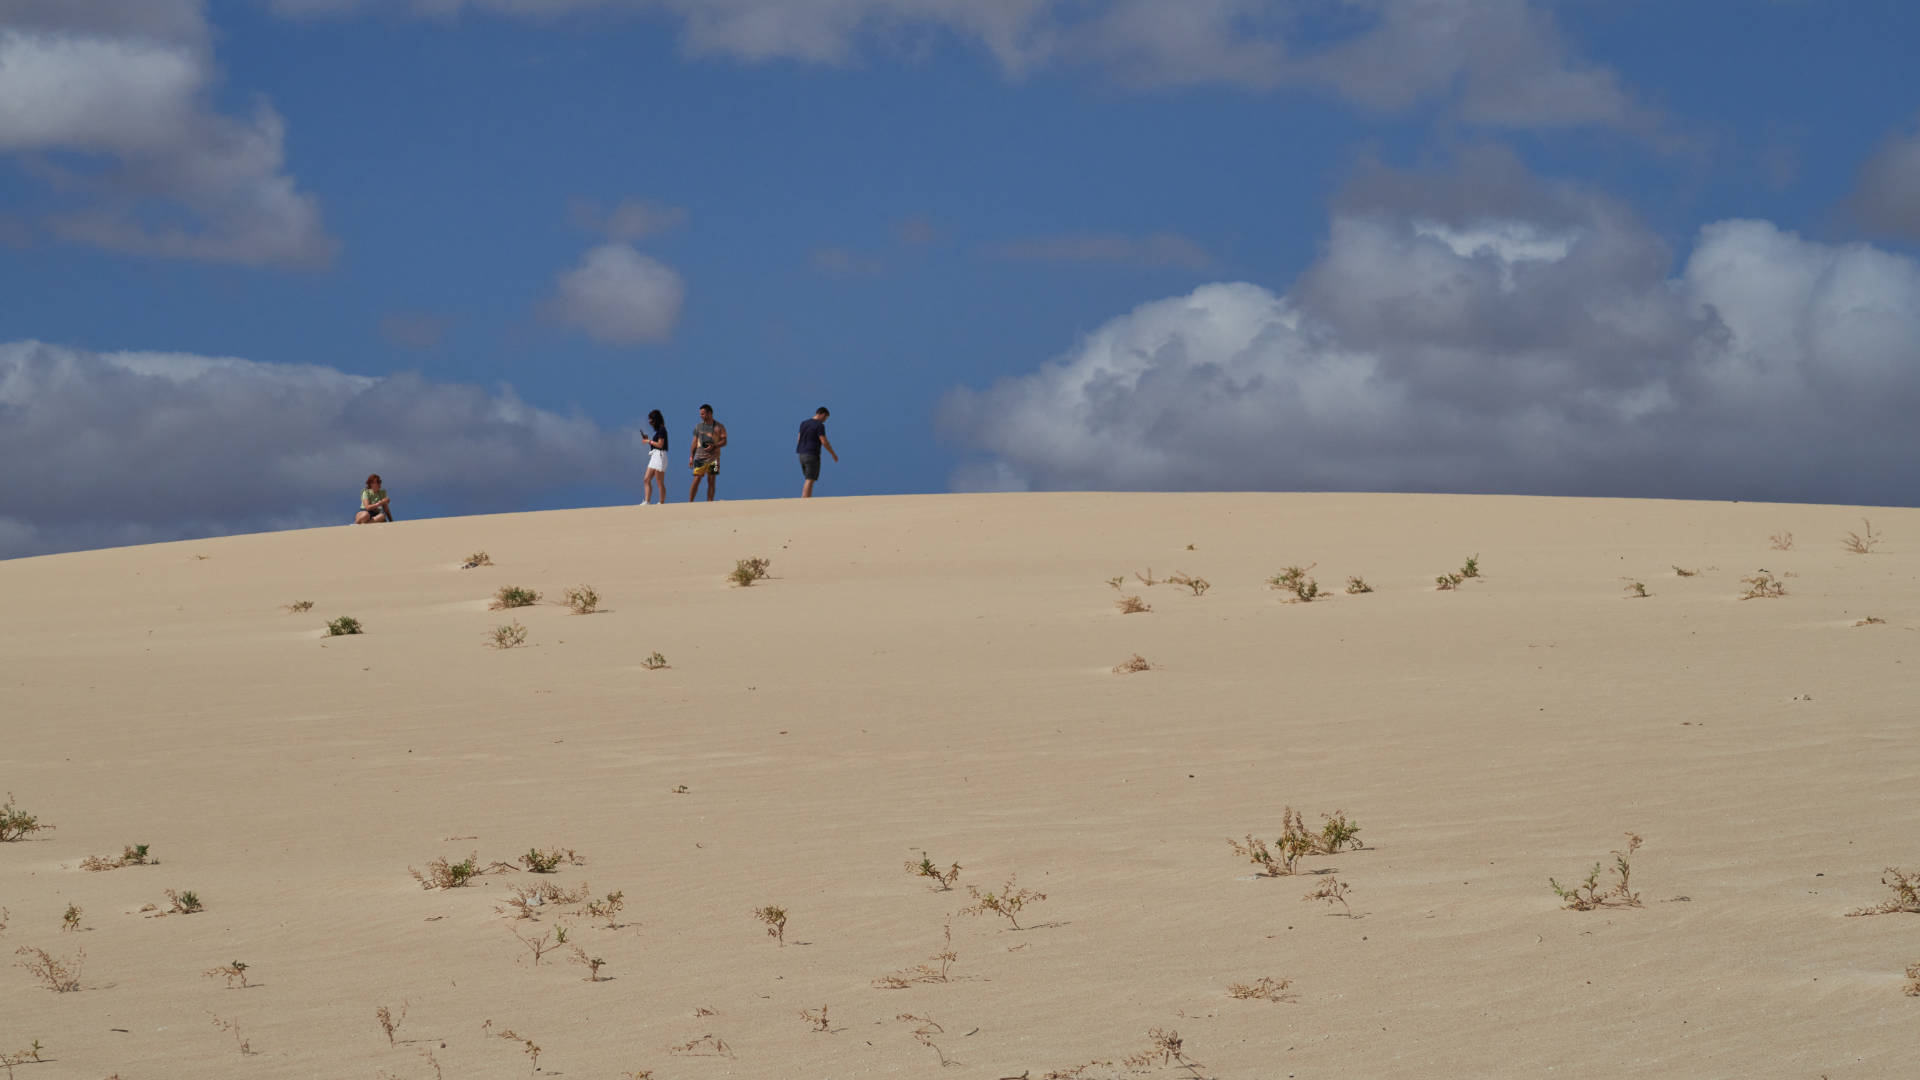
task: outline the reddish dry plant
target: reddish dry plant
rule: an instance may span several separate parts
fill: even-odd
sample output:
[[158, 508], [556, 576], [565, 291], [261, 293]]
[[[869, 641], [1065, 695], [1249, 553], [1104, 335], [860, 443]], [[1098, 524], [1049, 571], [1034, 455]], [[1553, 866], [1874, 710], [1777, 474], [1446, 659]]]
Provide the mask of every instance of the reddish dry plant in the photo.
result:
[[951, 926], [950, 919], [944, 928], [944, 946], [940, 952], [929, 958], [930, 962], [917, 965], [913, 968], [873, 980], [872, 985], [882, 989], [904, 989], [914, 983], [949, 982], [949, 970], [958, 958], [951, 941]]
[[80, 990], [80, 976], [85, 956], [84, 949], [77, 950], [73, 958], [69, 960], [53, 956], [44, 950], [24, 946], [16, 949], [16, 955], [26, 957], [17, 963], [46, 985], [47, 989], [61, 994]]
[[1271, 845], [1248, 834], [1244, 842], [1228, 841], [1234, 852], [1260, 867], [1263, 876], [1282, 876], [1295, 874], [1298, 861], [1307, 856], [1333, 854], [1344, 848], [1357, 850], [1365, 845], [1359, 839], [1360, 825], [1346, 817], [1344, 810], [1322, 815], [1323, 827], [1317, 832], [1308, 830], [1304, 823], [1304, 815], [1288, 806], [1283, 809], [1283, 832]]
[[581, 946], [575, 945], [571, 950], [573, 962], [589, 967], [589, 976], [587, 981], [594, 982], [602, 981], [597, 973], [605, 963], [603, 958], [589, 956]]
[[1794, 546], [1794, 537], [1791, 531], [1782, 530], [1771, 535], [1769, 539], [1771, 549], [1782, 551], [1792, 550]]
[[1147, 1033], [1151, 1043], [1149, 1047], [1123, 1059], [1123, 1064], [1134, 1071], [1156, 1064], [1162, 1065], [1175, 1064], [1185, 1068], [1194, 1069], [1201, 1067], [1197, 1063], [1189, 1061], [1183, 1054], [1183, 1040], [1179, 1032], [1155, 1027]]
[[1873, 530], [1870, 521], [1863, 518], [1864, 534], [1849, 532], [1842, 539], [1843, 549], [1856, 554], [1868, 554], [1883, 541], [1884, 537]]
[[1887, 867], [1881, 881], [1896, 893], [1893, 898], [1871, 907], [1862, 908], [1849, 912], [1849, 916], [1861, 916], [1891, 913], [1920, 913], [1920, 872], [1907, 872], [1895, 867]]
[[1269, 977], [1261, 977], [1251, 984], [1243, 983], [1230, 984], [1227, 991], [1230, 997], [1239, 1000], [1262, 1000], [1275, 1003], [1294, 1000], [1296, 996], [1286, 992], [1292, 980], [1285, 979], [1275, 980]]
[[1116, 603], [1117, 609], [1123, 614], [1151, 612], [1151, 606], [1143, 601], [1138, 594], [1130, 594], [1122, 597]]
[[669, 1053], [691, 1056], [713, 1056], [733, 1058], [734, 1054], [730, 1046], [721, 1039], [711, 1034], [705, 1034], [687, 1043], [667, 1048]]
[[832, 1033], [828, 1013], [829, 1005], [823, 1004], [817, 1011], [811, 1010], [801, 1010], [799, 1015], [810, 1024], [815, 1032], [822, 1033]]
[[1555, 879], [1550, 878], [1550, 887], [1564, 902], [1567, 909], [1584, 911], [1608, 906], [1635, 907], [1642, 906], [1637, 894], [1630, 890], [1630, 858], [1643, 843], [1642, 837], [1628, 832], [1626, 850], [1614, 850], [1616, 883], [1603, 891], [1598, 884], [1603, 864], [1596, 862], [1585, 879], [1568, 887], [1561, 887]]
[[396, 1044], [396, 1033], [406, 1017], [410, 1003], [404, 1002], [398, 1016], [394, 1015], [388, 1006], [383, 1005], [376, 1009], [376, 1019], [388, 1039], [391, 1046]]
[[1349, 918], [1353, 916], [1346, 897], [1351, 888], [1334, 877], [1328, 877], [1313, 891], [1302, 897], [1303, 900], [1324, 900], [1330, 907], [1335, 903], [1340, 904]]
[[246, 973], [250, 969], [250, 965], [242, 961], [234, 960], [228, 964], [203, 971], [203, 977], [221, 977], [225, 979], [229, 989], [233, 989], [237, 980], [240, 988], [245, 989], [250, 986]]
[[999, 892], [981, 892], [977, 887], [969, 885], [968, 890], [975, 902], [964, 909], [959, 913], [976, 916], [991, 913], [1006, 917], [1014, 930], [1023, 930], [1016, 919], [1025, 906], [1047, 900], [1046, 894], [1023, 888], [1016, 887], [1015, 878], [1010, 876]]
[[784, 947], [784, 928], [787, 922], [787, 911], [783, 908], [773, 904], [754, 909], [753, 914], [756, 919], [767, 925], [766, 934], [775, 938], [780, 945]]
[[897, 1014], [896, 1020], [915, 1024], [912, 1034], [916, 1041], [927, 1048], [934, 1050], [942, 1067], [958, 1063], [945, 1054], [944, 1049], [935, 1042], [934, 1036], [945, 1034], [943, 1026], [929, 1017], [907, 1013]]

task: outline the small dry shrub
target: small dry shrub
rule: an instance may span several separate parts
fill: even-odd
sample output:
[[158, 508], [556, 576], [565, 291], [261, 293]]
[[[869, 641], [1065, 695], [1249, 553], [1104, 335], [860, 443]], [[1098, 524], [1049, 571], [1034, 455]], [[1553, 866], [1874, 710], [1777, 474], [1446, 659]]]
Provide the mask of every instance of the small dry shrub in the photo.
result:
[[291, 613], [299, 613], [311, 610], [314, 606], [314, 602], [310, 600], [300, 600], [284, 605], [284, 609]]
[[1908, 981], [1904, 988], [1904, 992], [1907, 996], [1920, 997], [1920, 962], [1906, 966], [1905, 975]]
[[741, 587], [750, 587], [754, 582], [770, 578], [770, 559], [756, 557], [737, 560], [735, 567], [727, 576], [728, 580]]
[[1625, 590], [1628, 594], [1628, 598], [1645, 598], [1651, 595], [1643, 582], [1634, 581], [1625, 586]]
[[944, 1027], [928, 1016], [902, 1013], [897, 1015], [896, 1020], [915, 1024], [912, 1034], [916, 1041], [922, 1045], [935, 1051], [942, 1067], [957, 1063], [945, 1054], [944, 1049], [935, 1042], [935, 1036], [944, 1035]]
[[713, 1056], [733, 1058], [734, 1054], [730, 1046], [721, 1039], [711, 1034], [707, 1034], [683, 1044], [669, 1047], [669, 1053], [691, 1056]]
[[537, 939], [525, 936], [510, 926], [509, 933], [532, 953], [534, 967], [537, 966], [545, 954], [565, 944], [567, 931], [564, 927], [546, 929]]
[[1370, 593], [1374, 591], [1373, 587], [1358, 576], [1349, 576], [1347, 580], [1345, 591], [1349, 594], [1356, 595]]
[[1270, 588], [1291, 593], [1293, 598], [1286, 602], [1293, 603], [1311, 602], [1320, 596], [1320, 590], [1316, 580], [1308, 576], [1308, 572], [1317, 564], [1310, 564], [1305, 567], [1294, 565], [1288, 566], [1268, 580]]
[[655, 651], [641, 662], [642, 666], [649, 670], [659, 670], [669, 667], [667, 660], [662, 653]]
[[[538, 1062], [542, 1049], [529, 1038], [520, 1035], [511, 1029], [504, 1029], [496, 1035], [505, 1040], [512, 1041], [522, 1044], [523, 1051], [528, 1055], [533, 1072], [539, 1072]], [[483, 1033], [488, 1031], [491, 1026], [491, 1019], [483, 1023]]]
[[923, 963], [897, 973], [875, 979], [872, 984], [877, 988], [888, 989], [903, 989], [914, 983], [949, 982], [949, 970], [958, 958], [952, 944], [950, 919], [944, 926], [944, 944], [941, 951], [930, 957], [928, 963]]
[[1696, 576], [1699, 572], [1697, 569], [1689, 570], [1676, 565], [1671, 565], [1677, 577], [1689, 577]]
[[1155, 1027], [1149, 1031], [1150, 1046], [1146, 1049], [1126, 1057], [1122, 1062], [1129, 1070], [1139, 1071], [1156, 1064], [1161, 1065], [1176, 1064], [1184, 1068], [1197, 1069], [1198, 1065], [1185, 1057], [1183, 1051], [1184, 1041], [1177, 1031], [1167, 1030]]
[[1014, 876], [1010, 876], [999, 892], [983, 892], [971, 884], [968, 890], [974, 902], [959, 913], [976, 916], [991, 913], [1006, 917], [1014, 930], [1023, 930], [1017, 920], [1019, 914], [1026, 906], [1047, 900], [1046, 894], [1024, 888], [1016, 887]]
[[1340, 904], [1348, 916], [1352, 917], [1351, 909], [1346, 898], [1351, 888], [1334, 877], [1327, 877], [1311, 892], [1303, 896], [1302, 900], [1323, 900], [1330, 906], [1336, 903]]
[[1882, 625], [1887, 621], [1883, 618], [1875, 616], [1868, 616], [1852, 624], [1856, 627], [1862, 627], [1872, 625]]
[[54, 827], [40, 822], [37, 816], [17, 807], [14, 795], [9, 791], [6, 802], [0, 805], [0, 842], [12, 842], [42, 830]]
[[1630, 890], [1630, 858], [1643, 843], [1642, 837], [1628, 832], [1626, 850], [1615, 850], [1611, 852], [1615, 859], [1614, 873], [1618, 880], [1611, 887], [1602, 890], [1598, 883], [1603, 868], [1601, 862], [1596, 862], [1584, 881], [1574, 883], [1571, 887], [1562, 887], [1555, 879], [1549, 878], [1550, 887], [1568, 909], [1583, 911], [1612, 906], [1627, 907], [1642, 907], [1637, 894]]
[[540, 592], [522, 587], [509, 585], [499, 588], [489, 606], [494, 610], [509, 609], [535, 605], [540, 599]]
[[1120, 663], [1112, 669], [1114, 673], [1126, 674], [1150, 670], [1153, 665], [1139, 654], [1135, 654], [1130, 658]]
[[1230, 984], [1227, 991], [1230, 997], [1239, 1000], [1262, 1000], [1276, 1003], [1295, 999], [1293, 995], [1285, 992], [1290, 985], [1290, 979], [1275, 980], [1269, 977], [1261, 977], [1251, 984], [1243, 983]]
[[218, 1029], [229, 1033], [234, 1037], [238, 1051], [244, 1056], [250, 1056], [256, 1053], [251, 1047], [249, 1039], [245, 1038], [237, 1021], [223, 1019], [214, 1014], [208, 1013], [213, 1025]]
[[1152, 607], [1147, 604], [1136, 594], [1128, 594], [1115, 603], [1119, 611], [1123, 614], [1150, 612]]
[[445, 857], [437, 857], [428, 863], [424, 873], [409, 866], [408, 871], [425, 890], [458, 888], [468, 885], [473, 877], [478, 876], [483, 872], [477, 866], [477, 851], [460, 862], [451, 864]]
[[1117, 591], [1120, 589], [1125, 580], [1124, 574], [1107, 579], [1106, 582], [1109, 586]]
[[80, 978], [85, 956], [84, 949], [77, 950], [71, 959], [56, 957], [39, 948], [21, 947], [16, 950], [16, 955], [26, 958], [17, 962], [51, 991], [62, 993], [73, 992], [80, 990]]
[[228, 988], [232, 989], [237, 981], [241, 989], [249, 988], [246, 972], [250, 969], [250, 965], [241, 961], [235, 960], [226, 965], [213, 968], [203, 972], [203, 976], [208, 978], [219, 977], [226, 979]]
[[1176, 573], [1166, 580], [1170, 584], [1189, 588], [1193, 595], [1201, 596], [1210, 588], [1210, 584], [1206, 579], [1188, 576], [1183, 573]]
[[1842, 546], [1847, 551], [1858, 554], [1868, 554], [1883, 541], [1884, 537], [1873, 530], [1870, 521], [1863, 518], [1864, 534], [1849, 532], [1842, 539]]
[[470, 554], [461, 564], [462, 570], [494, 565], [487, 551], [481, 550]]
[[61, 929], [63, 933], [79, 930], [83, 914], [83, 910], [77, 905], [70, 903], [63, 914]]
[[339, 636], [358, 635], [363, 633], [363, 626], [356, 618], [349, 616], [342, 616], [329, 621], [326, 628], [327, 636]]
[[1887, 867], [1881, 882], [1894, 890], [1894, 897], [1877, 905], [1849, 912], [1849, 916], [1861, 916], [1891, 913], [1920, 913], [1920, 871], [1907, 872], [1895, 867]]
[[824, 1004], [817, 1010], [801, 1010], [799, 1014], [803, 1020], [807, 1021], [814, 1031], [818, 1033], [828, 1033], [832, 1031], [828, 1014], [829, 1006]]
[[1135, 578], [1141, 582], [1145, 587], [1151, 587], [1158, 583], [1154, 577], [1151, 567], [1149, 567], [1144, 575], [1135, 571]]
[[[570, 890], [551, 882], [540, 882], [530, 886], [509, 886], [510, 896], [503, 901], [504, 907], [495, 909], [502, 914], [511, 913], [517, 919], [534, 919], [538, 917], [538, 910], [547, 906], [564, 907], [586, 903], [591, 893], [591, 885], [584, 883]], [[599, 917], [598, 913], [588, 912], [595, 917]]]
[[583, 584], [564, 590], [564, 597], [567, 604], [574, 614], [582, 615], [595, 613], [598, 609], [600, 599], [596, 591], [587, 585]]
[[1794, 537], [1792, 532], [1783, 530], [1770, 535], [1770, 549], [1783, 551], [1792, 550], [1794, 543]]
[[1738, 599], [1775, 598], [1785, 595], [1784, 583], [1776, 579], [1769, 572], [1761, 572], [1752, 576], [1740, 579], [1747, 588]]
[[784, 928], [787, 922], [787, 911], [782, 906], [768, 905], [754, 909], [753, 916], [767, 926], [766, 932], [768, 936], [775, 937], [780, 945], [784, 947]]
[[384, 1033], [389, 1040], [390, 1046], [395, 1045], [396, 1041], [396, 1033], [406, 1017], [409, 1006], [409, 1002], [404, 1002], [397, 1016], [393, 1014], [389, 1006], [383, 1005], [376, 1009], [376, 1019]]
[[[9, 1080], [15, 1076], [14, 1067], [31, 1062], [38, 1063], [43, 1061], [42, 1052], [44, 1048], [36, 1037], [29, 1046], [10, 1052], [0, 1052], [0, 1069], [4, 1069]], [[114, 1076], [107, 1080], [117, 1080]]]
[[177, 891], [169, 889], [164, 891], [170, 903], [169, 913], [173, 914], [190, 915], [204, 910], [203, 902], [193, 890]]
[[1360, 826], [1346, 816], [1344, 810], [1322, 815], [1324, 826], [1317, 832], [1307, 830], [1302, 813], [1288, 806], [1283, 808], [1283, 831], [1270, 848], [1268, 843], [1249, 834], [1244, 842], [1228, 841], [1234, 852], [1261, 868], [1262, 875], [1274, 877], [1294, 874], [1300, 859], [1313, 855], [1331, 855], [1344, 848], [1356, 850], [1364, 846], [1359, 838]]
[[951, 864], [947, 870], [941, 870], [930, 858], [927, 853], [923, 852], [922, 859], [916, 862], [910, 860], [905, 863], [907, 871], [915, 876], [930, 879], [934, 884], [930, 887], [938, 891], [950, 891], [962, 870], [962, 866], [956, 862]]
[[581, 946], [576, 945], [571, 948], [571, 956], [572, 962], [588, 967], [589, 975], [586, 981], [595, 982], [601, 981], [598, 971], [606, 962], [603, 958], [590, 956]]
[[624, 908], [624, 890], [617, 890], [606, 894], [602, 899], [587, 901], [584, 910], [589, 917], [606, 920], [607, 929], [618, 929], [619, 925], [616, 921], [617, 914]]
[[509, 623], [498, 626], [487, 634], [485, 643], [490, 647], [498, 649], [506, 649], [524, 646], [529, 630], [516, 620]]

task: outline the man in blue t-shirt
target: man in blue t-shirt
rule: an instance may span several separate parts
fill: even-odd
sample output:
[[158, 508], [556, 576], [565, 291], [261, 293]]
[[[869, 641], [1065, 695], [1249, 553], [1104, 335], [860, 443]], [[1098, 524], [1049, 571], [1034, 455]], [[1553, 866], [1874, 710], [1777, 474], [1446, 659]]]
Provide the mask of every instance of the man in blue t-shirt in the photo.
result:
[[823, 447], [837, 464], [838, 458], [826, 434], [825, 422], [829, 415], [829, 410], [822, 405], [812, 417], [800, 423], [797, 452], [803, 477], [802, 498], [810, 498], [820, 470], [820, 455]]

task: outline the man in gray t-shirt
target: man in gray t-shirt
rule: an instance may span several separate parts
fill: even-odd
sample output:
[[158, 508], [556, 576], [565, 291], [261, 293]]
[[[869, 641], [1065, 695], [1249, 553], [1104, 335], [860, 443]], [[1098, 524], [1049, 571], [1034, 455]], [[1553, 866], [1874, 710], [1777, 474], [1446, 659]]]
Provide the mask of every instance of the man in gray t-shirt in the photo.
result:
[[690, 443], [689, 466], [694, 476], [687, 501], [695, 501], [703, 475], [707, 485], [707, 501], [714, 501], [717, 476], [719, 472], [721, 448], [727, 444], [727, 428], [715, 419], [711, 404], [704, 404], [699, 408], [700, 421], [695, 428]]

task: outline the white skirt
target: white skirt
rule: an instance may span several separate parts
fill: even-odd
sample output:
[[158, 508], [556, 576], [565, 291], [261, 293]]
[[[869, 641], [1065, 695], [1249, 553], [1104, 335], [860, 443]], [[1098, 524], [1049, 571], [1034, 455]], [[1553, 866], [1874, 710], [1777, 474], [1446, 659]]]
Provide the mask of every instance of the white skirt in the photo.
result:
[[648, 469], [663, 473], [667, 471], [667, 460], [665, 451], [658, 449], [652, 449], [649, 454]]

